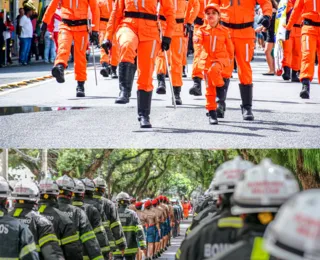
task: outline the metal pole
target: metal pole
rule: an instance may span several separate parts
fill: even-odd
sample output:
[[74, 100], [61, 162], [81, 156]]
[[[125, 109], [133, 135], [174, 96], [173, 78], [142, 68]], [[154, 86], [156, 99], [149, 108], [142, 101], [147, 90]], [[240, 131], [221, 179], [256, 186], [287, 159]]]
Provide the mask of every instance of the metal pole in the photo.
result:
[[0, 176], [4, 177], [7, 181], [8, 179], [8, 149], [3, 149], [2, 153], [1, 154], [1, 172]]
[[[6, 37], [4, 37], [5, 45], [5, 65], [7, 65], [7, 49], [8, 45], [7, 47], [7, 41]], [[6, 22], [6, 18], [7, 12], [6, 14], [6, 9], [4, 9], [4, 19], [3, 20], [5, 24]], [[5, 34], [6, 36], [7, 34], [7, 30]], [[2, 46], [1, 47], [2, 49]]]
[[41, 170], [44, 175], [45, 178], [49, 177], [48, 174], [48, 151], [47, 149], [43, 149], [41, 152], [41, 160], [42, 164], [41, 166]]

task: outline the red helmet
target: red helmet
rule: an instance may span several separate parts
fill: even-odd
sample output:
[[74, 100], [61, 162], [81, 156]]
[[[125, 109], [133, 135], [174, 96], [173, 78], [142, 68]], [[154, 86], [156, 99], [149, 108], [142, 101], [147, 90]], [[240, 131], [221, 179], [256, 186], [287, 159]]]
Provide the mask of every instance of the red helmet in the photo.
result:
[[148, 200], [144, 203], [144, 207], [147, 208], [151, 206], [152, 206], [152, 204], [150, 200]]
[[156, 198], [152, 200], [152, 204], [155, 205], [159, 204], [158, 203], [158, 199]]
[[142, 207], [143, 203], [139, 201], [135, 203], [135, 207], [138, 207], [136, 208], [141, 207]]
[[136, 202], [136, 198], [132, 197], [130, 200], [131, 203]]
[[165, 198], [161, 195], [160, 196], [159, 194], [158, 199], [161, 203], [164, 199]]

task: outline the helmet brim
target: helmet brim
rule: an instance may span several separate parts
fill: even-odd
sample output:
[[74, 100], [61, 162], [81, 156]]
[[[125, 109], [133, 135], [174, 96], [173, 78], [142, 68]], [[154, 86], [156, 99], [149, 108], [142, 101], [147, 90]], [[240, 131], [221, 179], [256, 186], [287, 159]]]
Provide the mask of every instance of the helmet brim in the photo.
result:
[[279, 208], [275, 207], [242, 207], [238, 206], [234, 205], [236, 206], [232, 206], [231, 211], [232, 215], [250, 214], [266, 212], [278, 212]]

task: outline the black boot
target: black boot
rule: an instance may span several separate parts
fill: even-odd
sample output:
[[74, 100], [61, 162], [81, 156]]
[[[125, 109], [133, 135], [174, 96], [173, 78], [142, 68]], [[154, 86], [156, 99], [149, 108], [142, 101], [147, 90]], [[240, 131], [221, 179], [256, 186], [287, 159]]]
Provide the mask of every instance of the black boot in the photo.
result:
[[158, 83], [158, 87], [156, 91], [157, 94], [166, 94], [166, 88], [165, 79], [165, 75], [163, 74], [158, 74], [157, 77]]
[[243, 118], [245, 120], [251, 121], [255, 119], [254, 118], [252, 111], [252, 97], [253, 85], [251, 84], [246, 85], [240, 84], [239, 83], [241, 97], [242, 101], [242, 105], [241, 106]]
[[58, 83], [63, 83], [65, 82], [64, 73], [64, 69], [65, 69], [63, 64], [58, 64], [52, 68], [52, 76], [55, 77]]
[[217, 113], [215, 110], [210, 110], [207, 114], [207, 115], [209, 118], [209, 124], [218, 124]]
[[284, 66], [283, 70], [284, 68], [284, 73], [282, 74], [282, 78], [285, 80], [290, 80], [290, 68], [288, 66]]
[[194, 77], [193, 79], [194, 83], [193, 87], [190, 88], [189, 93], [191, 95], [197, 96], [201, 96], [202, 95], [201, 88], [201, 83], [202, 79], [198, 77]]
[[180, 96], [181, 88], [182, 87], [178, 87], [174, 86], [173, 89], [174, 89], [174, 93], [176, 105], [182, 105], [182, 100]]
[[152, 90], [151, 92], [147, 92], [143, 90], [138, 90], [137, 93], [138, 113], [138, 119], [140, 122], [140, 127], [143, 128], [152, 128], [152, 126], [149, 120], [151, 119], [149, 117], [151, 108]]
[[294, 82], [300, 82], [298, 75], [299, 71], [292, 70], [291, 81]]
[[182, 77], [185, 78], [187, 77], [187, 75], [185, 71], [185, 66], [183, 66], [183, 68]]
[[100, 70], [100, 74], [104, 77], [108, 77], [109, 75], [109, 64], [105, 62], [103, 62], [102, 65], [102, 69]]
[[300, 93], [300, 97], [303, 99], [309, 99], [310, 97], [310, 80], [308, 79], [302, 79], [302, 89]]
[[77, 91], [76, 96], [79, 97], [85, 97], [85, 93], [84, 84], [86, 82], [82, 81], [78, 81], [78, 85], [76, 89], [76, 93]]
[[223, 87], [217, 87], [216, 90], [218, 100], [217, 115], [218, 118], [224, 118], [224, 114], [226, 110], [226, 105], [225, 101], [227, 96], [228, 87], [230, 82], [230, 79], [226, 78], [224, 78], [224, 83], [225, 83]]
[[113, 79], [117, 79], [118, 78], [117, 71], [117, 66], [111, 66], [111, 78]]
[[129, 62], [121, 62], [119, 65], [119, 84], [120, 92], [119, 96], [116, 100], [115, 103], [120, 104], [124, 104], [129, 103], [130, 99], [131, 93], [134, 77], [134, 75], [136, 68], [135, 64], [133, 64]]

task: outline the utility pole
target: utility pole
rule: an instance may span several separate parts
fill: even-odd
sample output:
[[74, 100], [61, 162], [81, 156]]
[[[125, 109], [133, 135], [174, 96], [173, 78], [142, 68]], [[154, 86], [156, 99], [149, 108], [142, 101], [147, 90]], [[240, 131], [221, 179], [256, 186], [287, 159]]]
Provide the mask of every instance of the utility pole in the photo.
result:
[[42, 161], [41, 170], [42, 175], [43, 173], [44, 178], [49, 177], [48, 174], [48, 151], [47, 149], [43, 149], [41, 152], [41, 163]]
[[4, 177], [7, 181], [8, 179], [8, 149], [3, 149], [3, 150], [0, 157], [1, 163], [0, 162], [1, 168], [0, 176]]

